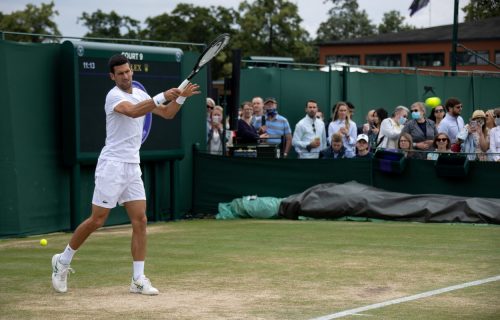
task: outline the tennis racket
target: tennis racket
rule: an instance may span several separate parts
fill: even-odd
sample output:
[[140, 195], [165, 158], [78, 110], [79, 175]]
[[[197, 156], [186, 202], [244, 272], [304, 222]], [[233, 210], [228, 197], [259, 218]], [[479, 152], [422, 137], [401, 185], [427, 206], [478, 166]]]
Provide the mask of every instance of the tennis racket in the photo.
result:
[[213, 59], [229, 42], [230, 38], [229, 34], [224, 33], [220, 35], [212, 41], [202, 53], [198, 59], [193, 69], [189, 75], [181, 84], [178, 88], [182, 90], [187, 86], [190, 81], [203, 67], [205, 65]]
[[[145, 115], [145, 116], [143, 128], [141, 145], [142, 144], [146, 141], [146, 140], [150, 132], [152, 124], [152, 113], [150, 112]], [[133, 80], [132, 82], [132, 86], [141, 90], [147, 93], [146, 89], [145, 88], [140, 82]]]

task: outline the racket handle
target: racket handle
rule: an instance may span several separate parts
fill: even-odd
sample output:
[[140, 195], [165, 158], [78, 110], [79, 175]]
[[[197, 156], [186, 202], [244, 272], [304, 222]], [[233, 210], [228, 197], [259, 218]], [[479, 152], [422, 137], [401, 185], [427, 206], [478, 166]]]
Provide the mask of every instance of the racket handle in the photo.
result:
[[189, 80], [187, 79], [185, 79], [178, 88], [178, 89], [182, 90], [189, 84]]

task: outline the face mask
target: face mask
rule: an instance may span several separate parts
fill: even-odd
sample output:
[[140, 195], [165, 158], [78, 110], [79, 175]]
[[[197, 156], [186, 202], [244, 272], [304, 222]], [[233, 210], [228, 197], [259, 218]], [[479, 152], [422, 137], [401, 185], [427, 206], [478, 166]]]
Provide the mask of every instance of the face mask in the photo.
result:
[[411, 113], [412, 119], [416, 120], [420, 119], [421, 114], [419, 113], [421, 112], [413, 112]]
[[220, 123], [221, 121], [221, 116], [216, 115], [212, 117], [212, 121], [215, 123]]
[[277, 113], [276, 109], [267, 109], [266, 112], [268, 116], [272, 116], [271, 117], [276, 115]]
[[400, 125], [404, 125], [407, 120], [405, 117], [400, 117], [399, 119], [399, 123]]
[[495, 124], [496, 126], [500, 126], [500, 118], [495, 118]]

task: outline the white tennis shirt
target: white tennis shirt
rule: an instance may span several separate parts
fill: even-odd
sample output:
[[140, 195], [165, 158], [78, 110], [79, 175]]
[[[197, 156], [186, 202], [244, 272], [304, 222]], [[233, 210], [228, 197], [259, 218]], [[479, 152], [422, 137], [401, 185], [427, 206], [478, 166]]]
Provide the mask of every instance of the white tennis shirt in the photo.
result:
[[123, 91], [116, 86], [108, 92], [105, 103], [106, 125], [106, 136], [105, 145], [100, 154], [99, 159], [130, 163], [140, 163], [139, 151], [141, 146], [143, 127], [145, 117], [132, 118], [117, 112], [113, 109], [121, 102], [128, 101], [134, 105], [145, 100], [151, 99], [150, 95], [139, 89], [133, 88], [132, 94]]

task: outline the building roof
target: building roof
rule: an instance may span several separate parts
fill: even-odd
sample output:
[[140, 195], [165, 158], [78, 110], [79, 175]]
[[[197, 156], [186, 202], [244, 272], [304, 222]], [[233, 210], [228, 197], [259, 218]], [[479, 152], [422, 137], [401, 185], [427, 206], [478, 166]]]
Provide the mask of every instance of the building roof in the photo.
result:
[[[390, 33], [371, 36], [352, 39], [331, 41], [326, 41], [319, 44], [319, 46], [357, 44], [379, 44], [433, 42], [452, 42], [452, 36], [453, 24], [428, 28], [405, 31], [397, 33]], [[500, 39], [500, 17], [485, 19], [481, 21], [458, 23], [458, 41], [471, 40], [491, 40]]]

